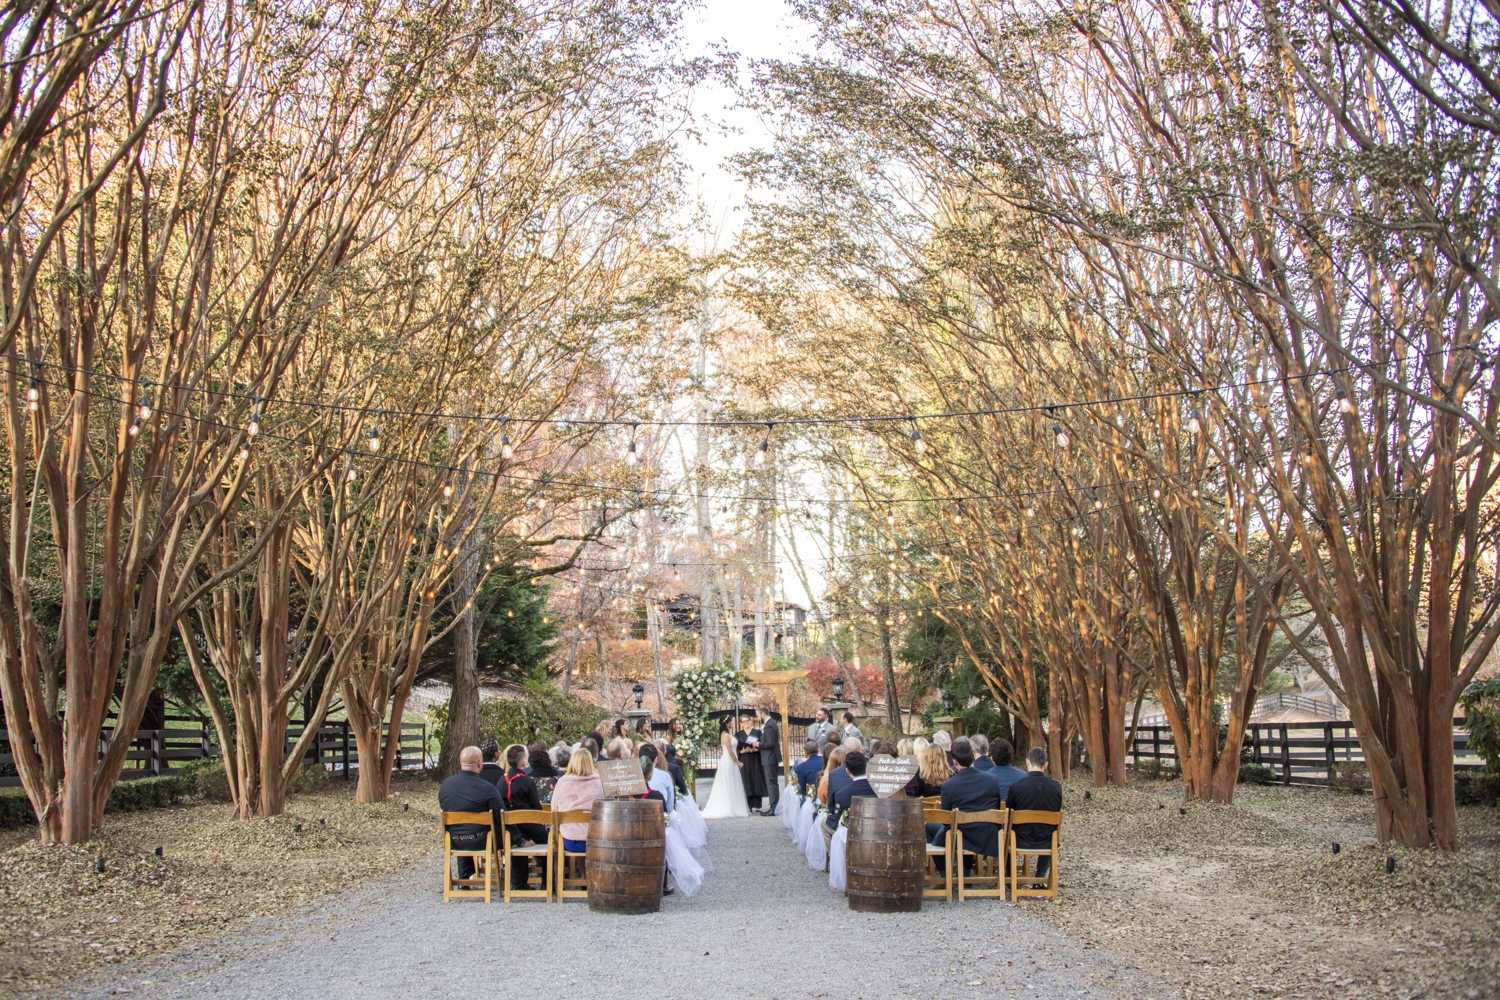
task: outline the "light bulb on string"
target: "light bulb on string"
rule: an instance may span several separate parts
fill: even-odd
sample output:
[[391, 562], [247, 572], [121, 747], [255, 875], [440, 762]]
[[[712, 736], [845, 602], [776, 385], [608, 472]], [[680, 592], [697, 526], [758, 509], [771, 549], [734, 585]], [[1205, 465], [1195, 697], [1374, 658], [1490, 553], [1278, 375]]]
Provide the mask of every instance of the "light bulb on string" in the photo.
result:
[[250, 419], [246, 429], [248, 436], [253, 437], [258, 434], [260, 427], [260, 399], [257, 397], [252, 408]]
[[768, 456], [769, 446], [769, 435], [772, 425], [768, 425], [767, 435], [760, 444], [755, 456], [754, 461], [757, 466], [763, 466]]
[[1187, 428], [1190, 434], [1195, 436], [1201, 433], [1201, 422], [1199, 412], [1196, 406], [1191, 410], [1191, 415], [1187, 423]]
[[1351, 415], [1356, 412], [1356, 408], [1353, 398], [1341, 387], [1337, 389], [1336, 394], [1340, 411], [1347, 415]]
[[505, 429], [506, 424], [502, 424], [502, 436], [500, 444], [500, 452], [503, 459], [510, 459], [513, 455], [514, 449], [512, 444]]
[[346, 469], [346, 482], [353, 482], [357, 476], [357, 471], [351, 462]]
[[1033, 518], [1035, 515], [1035, 510], [1033, 506], [1029, 505], [1025, 509], [1024, 514], [1026, 518]]
[[628, 466], [633, 466], [638, 462], [637, 443], [635, 435], [639, 425], [632, 425], [632, 436], [623, 459]]
[[450, 479], [444, 483], [443, 490], [443, 494], [445, 498], [451, 498], [454, 491], [454, 487]]
[[242, 462], [248, 459], [249, 455], [249, 448], [243, 444], [239, 449], [237, 457]]
[[368, 444], [369, 450], [373, 453], [379, 452], [381, 444], [380, 439], [380, 432], [377, 425], [372, 425], [369, 431], [369, 437]]
[[38, 409], [39, 403], [39, 388], [40, 382], [37, 377], [31, 376], [26, 395], [28, 402], [28, 410], [34, 412]]
[[927, 446], [916, 423], [915, 418], [912, 421], [912, 436], [914, 448], [919, 455], [925, 453]]
[[143, 420], [150, 416], [151, 409], [151, 405], [149, 397], [149, 387], [151, 383], [148, 381], [141, 382], [142, 390], [142, 395], [138, 410], [139, 417]]
[[1058, 446], [1062, 448], [1067, 448], [1070, 444], [1070, 438], [1060, 423], [1055, 421], [1053, 427], [1055, 439]]

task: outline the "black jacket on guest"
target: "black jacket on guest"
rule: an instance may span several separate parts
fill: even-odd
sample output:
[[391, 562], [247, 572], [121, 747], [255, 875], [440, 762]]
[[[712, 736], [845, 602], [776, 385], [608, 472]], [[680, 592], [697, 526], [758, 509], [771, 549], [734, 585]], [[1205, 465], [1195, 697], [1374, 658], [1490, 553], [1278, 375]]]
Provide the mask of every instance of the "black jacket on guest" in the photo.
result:
[[[999, 808], [1001, 804], [997, 783], [982, 772], [970, 767], [960, 769], [941, 786], [941, 808], [945, 810], [960, 810], [966, 812], [976, 812]], [[1000, 849], [999, 840], [999, 826], [994, 823], [964, 823], [959, 826], [963, 839], [963, 849], [985, 856], [998, 857]]]
[[[1059, 782], [1048, 777], [1042, 771], [1030, 771], [1024, 778], [1016, 780], [1009, 788], [1006, 801], [1010, 810], [1028, 810], [1060, 812], [1062, 807], [1062, 790]], [[1051, 824], [1028, 823], [1013, 826], [1018, 846], [1022, 848], [1041, 849], [1050, 847], [1052, 834], [1056, 827]]]
[[982, 772], [988, 772], [996, 766], [991, 758], [987, 755], [983, 755], [975, 758], [972, 767]]
[[[507, 810], [536, 810], [542, 808], [541, 798], [534, 780], [516, 768], [505, 773], [500, 787]], [[522, 837], [535, 843], [546, 842], [548, 828], [542, 824], [530, 823], [508, 824], [507, 828], [512, 834], [513, 846], [518, 846], [517, 839]]]
[[490, 761], [482, 763], [479, 776], [497, 787], [501, 786], [506, 770], [504, 766], [497, 762]]
[[[505, 807], [503, 799], [496, 787], [479, 774], [467, 771], [461, 771], [441, 782], [438, 797], [440, 809], [445, 812], [491, 812], [499, 845], [498, 834], [501, 828], [501, 812]], [[485, 832], [485, 827], [476, 824], [460, 823], [448, 827], [449, 832], [455, 836], [470, 836]]]
[[858, 776], [845, 785], [834, 795], [829, 796], [833, 801], [830, 807], [827, 823], [828, 828], [836, 831], [842, 816], [850, 807], [854, 797], [877, 797], [865, 776]]

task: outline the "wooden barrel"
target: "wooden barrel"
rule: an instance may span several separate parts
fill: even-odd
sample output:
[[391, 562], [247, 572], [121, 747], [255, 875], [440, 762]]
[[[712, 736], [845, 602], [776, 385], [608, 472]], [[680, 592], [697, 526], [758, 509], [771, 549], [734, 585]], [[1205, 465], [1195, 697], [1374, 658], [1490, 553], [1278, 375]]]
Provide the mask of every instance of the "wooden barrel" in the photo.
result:
[[665, 829], [662, 804], [656, 800], [600, 799], [592, 804], [586, 850], [587, 894], [589, 909], [595, 912], [631, 914], [658, 912], [660, 906], [665, 868]]
[[915, 912], [921, 909], [925, 863], [925, 829], [921, 800], [899, 796], [891, 798], [857, 797], [851, 801], [847, 848], [847, 898], [850, 910], [864, 912]]

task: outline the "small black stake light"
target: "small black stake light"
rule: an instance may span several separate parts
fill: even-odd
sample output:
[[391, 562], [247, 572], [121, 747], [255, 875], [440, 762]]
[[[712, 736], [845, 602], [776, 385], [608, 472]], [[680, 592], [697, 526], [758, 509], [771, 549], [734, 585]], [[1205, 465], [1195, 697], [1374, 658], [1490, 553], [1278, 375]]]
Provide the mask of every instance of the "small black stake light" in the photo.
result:
[[1336, 855], [1340, 853], [1341, 847], [1338, 842], [1333, 842], [1331, 846], [1332, 854]]
[[299, 823], [294, 825], [294, 832], [300, 832], [303, 826]]
[[1396, 865], [1395, 857], [1391, 857], [1387, 856], [1385, 868], [1387, 875], [1394, 872]]
[[159, 846], [155, 850], [155, 855], [158, 857], [163, 857], [163, 847]]
[[1180, 815], [1184, 816], [1187, 814], [1185, 808], [1180, 808], [1179, 811]]
[[96, 872], [101, 873], [105, 873], [106, 867], [104, 856], [102, 854], [96, 857]]
[[1086, 790], [1084, 794], [1084, 799], [1091, 799], [1091, 791]]
[[403, 812], [409, 811], [409, 803], [403, 803]]

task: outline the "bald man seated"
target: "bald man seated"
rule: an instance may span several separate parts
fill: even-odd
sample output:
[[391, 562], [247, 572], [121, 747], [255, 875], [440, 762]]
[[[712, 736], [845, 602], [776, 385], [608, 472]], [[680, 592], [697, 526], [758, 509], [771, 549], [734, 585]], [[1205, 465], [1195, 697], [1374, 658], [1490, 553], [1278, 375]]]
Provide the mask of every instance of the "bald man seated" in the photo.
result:
[[[438, 795], [439, 808], [445, 812], [492, 812], [497, 848], [501, 845], [498, 838], [503, 833], [502, 816], [504, 800], [496, 786], [480, 776], [483, 761], [480, 748], [471, 746], [463, 749], [459, 755], [460, 771], [441, 783]], [[489, 829], [477, 824], [460, 823], [448, 826], [452, 847], [457, 850], [484, 850]], [[458, 857], [457, 877], [461, 879], [472, 878], [476, 870], [472, 857]]]

